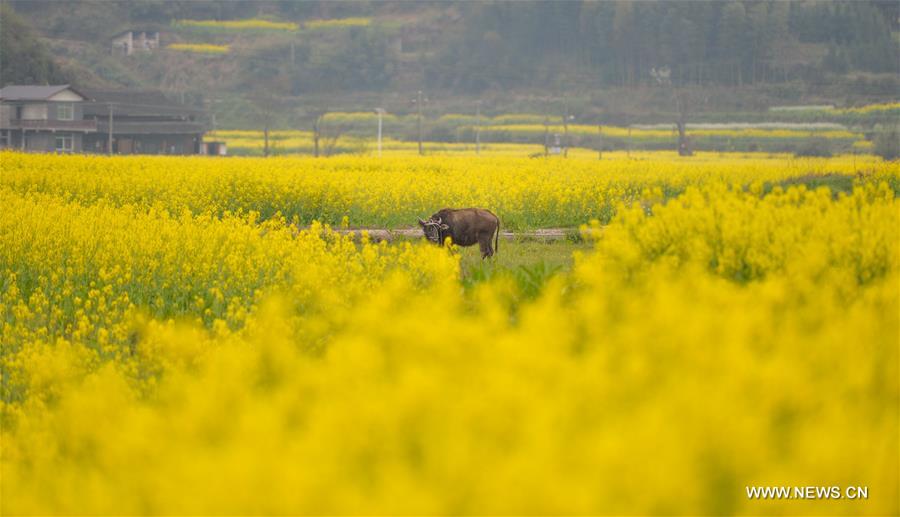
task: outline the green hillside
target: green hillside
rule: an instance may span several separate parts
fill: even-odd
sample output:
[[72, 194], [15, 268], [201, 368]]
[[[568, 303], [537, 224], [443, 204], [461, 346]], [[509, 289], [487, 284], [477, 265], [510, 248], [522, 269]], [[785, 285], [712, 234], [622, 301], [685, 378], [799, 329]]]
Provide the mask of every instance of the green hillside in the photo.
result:
[[[222, 127], [259, 127], [306, 128], [324, 111], [369, 111], [378, 105], [400, 114], [414, 112], [415, 91], [426, 91], [425, 116], [474, 112], [477, 99], [486, 114], [543, 113], [556, 117], [568, 111], [588, 120], [601, 119], [620, 124], [674, 120], [676, 96], [690, 94], [692, 116], [700, 121], [724, 113], [745, 118], [773, 106], [828, 104], [840, 107], [895, 101], [898, 81], [897, 6], [896, 2], [535, 2], [531, 3], [399, 2], [228, 2], [151, 0], [134, 2], [28, 0], [5, 2], [17, 15], [3, 17], [4, 71], [23, 59], [8, 41], [19, 41], [15, 35], [30, 32], [57, 75], [42, 75], [89, 87], [159, 88], [174, 98], [211, 109]], [[150, 53], [121, 56], [110, 53], [110, 37], [126, 29], [159, 30], [162, 48]], [[20, 76], [4, 73], [4, 83], [16, 82]]]

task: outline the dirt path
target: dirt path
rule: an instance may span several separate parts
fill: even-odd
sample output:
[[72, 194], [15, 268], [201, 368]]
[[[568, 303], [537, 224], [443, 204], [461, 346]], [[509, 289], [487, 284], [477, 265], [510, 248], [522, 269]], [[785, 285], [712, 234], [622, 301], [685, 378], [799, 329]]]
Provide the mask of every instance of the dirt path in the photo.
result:
[[[386, 229], [380, 228], [350, 229], [335, 229], [338, 233], [345, 234], [352, 234], [357, 237], [364, 231], [368, 232], [370, 238], [374, 241], [379, 241], [384, 240], [391, 241], [398, 237], [407, 238], [422, 237], [422, 230], [414, 227], [412, 228]], [[519, 232], [501, 231], [500, 237], [507, 240], [527, 239], [536, 240], [545, 240], [549, 241], [565, 239], [568, 234], [577, 233], [578, 229], [552, 228], [547, 229], [539, 229], [528, 231]]]

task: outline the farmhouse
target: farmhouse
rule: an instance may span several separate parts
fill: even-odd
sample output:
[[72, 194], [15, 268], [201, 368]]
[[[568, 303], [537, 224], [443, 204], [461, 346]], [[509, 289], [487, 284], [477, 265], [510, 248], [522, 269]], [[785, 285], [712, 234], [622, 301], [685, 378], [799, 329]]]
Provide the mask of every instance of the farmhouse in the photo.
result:
[[67, 85], [47, 86], [28, 85], [18, 86], [12, 85], [0, 89], [0, 148], [11, 148], [35, 152], [81, 152], [86, 135], [94, 135], [97, 131], [97, 121], [84, 118], [83, 111], [87, 95]]
[[204, 110], [192, 108], [168, 100], [161, 92], [153, 90], [84, 90], [90, 99], [84, 106], [84, 118], [96, 121], [97, 131], [85, 138], [84, 151], [107, 154], [112, 145], [112, 154], [171, 154], [178, 155], [205, 154], [203, 138], [206, 128], [206, 114]]
[[[205, 110], [192, 108], [170, 101], [161, 92], [152, 90], [76, 90], [68, 85], [48, 86], [23, 86], [8, 86], [0, 90], [0, 148], [11, 148], [33, 152], [49, 152], [115, 154], [166, 154], [179, 155], [206, 154], [208, 146], [202, 140], [208, 123]], [[214, 154], [224, 154], [224, 148], [209, 146]]]
[[128, 30], [119, 33], [113, 36], [110, 41], [111, 45], [111, 50], [114, 55], [122, 55], [129, 56], [135, 53], [144, 52], [150, 52], [159, 48], [160, 42], [159, 32], [154, 30]]

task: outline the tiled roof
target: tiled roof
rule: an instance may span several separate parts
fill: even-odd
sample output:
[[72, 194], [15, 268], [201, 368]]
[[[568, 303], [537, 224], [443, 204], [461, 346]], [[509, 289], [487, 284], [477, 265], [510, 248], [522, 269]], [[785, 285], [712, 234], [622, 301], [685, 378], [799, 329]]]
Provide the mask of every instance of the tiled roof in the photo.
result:
[[66, 85], [11, 85], [0, 89], [0, 99], [14, 101], [37, 100], [45, 100], [62, 91], [68, 89], [82, 97], [86, 97], [85, 95], [65, 84]]
[[102, 103], [128, 103], [135, 104], [164, 106], [176, 108], [182, 106], [167, 99], [161, 91], [157, 90], [136, 89], [118, 90], [111, 90], [89, 89], [84, 91], [92, 100]]

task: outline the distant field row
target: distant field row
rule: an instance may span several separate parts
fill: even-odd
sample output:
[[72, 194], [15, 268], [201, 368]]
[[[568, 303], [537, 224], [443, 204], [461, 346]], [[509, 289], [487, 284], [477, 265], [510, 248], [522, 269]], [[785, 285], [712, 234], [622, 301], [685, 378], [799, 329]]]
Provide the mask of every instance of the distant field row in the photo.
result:
[[199, 157], [132, 157], [56, 156], [9, 153], [3, 154], [4, 173], [0, 179], [0, 187], [37, 195], [50, 194], [85, 203], [103, 202], [151, 207], [175, 213], [218, 214], [229, 212], [256, 212], [263, 220], [279, 213], [301, 225], [317, 221], [338, 225], [347, 217], [351, 225], [367, 227], [407, 227], [444, 206], [487, 206], [502, 214], [505, 230], [577, 226], [593, 219], [608, 221], [623, 203], [628, 204], [645, 197], [671, 197], [691, 186], [716, 180], [741, 188], [762, 188], [809, 175], [838, 175], [851, 184], [855, 177], [881, 178], [900, 191], [900, 171], [895, 163], [868, 156], [847, 156], [831, 159], [796, 158], [779, 156], [701, 153], [686, 159], [670, 152], [610, 153], [599, 161], [593, 153], [572, 153], [569, 160], [487, 156], [476, 160], [468, 156], [439, 156], [431, 157], [391, 156], [382, 158], [347, 156], [320, 159], [297, 157], [211, 159]]
[[226, 45], [202, 44], [192, 43], [174, 43], [167, 46], [166, 48], [170, 50], [206, 54], [225, 54], [230, 51], [230, 47]]
[[[172, 22], [173, 29], [187, 34], [196, 33], [224, 34], [235, 33], [263, 33], [284, 32], [295, 33], [303, 31], [313, 31], [354, 27], [364, 27], [370, 25], [372, 19], [356, 17], [352, 18], [310, 20], [301, 23], [273, 21], [262, 19], [228, 20], [176, 20]], [[231, 46], [226, 44], [216, 44], [193, 42], [172, 43], [166, 46], [168, 50], [210, 55], [223, 55], [231, 52]]]
[[307, 20], [301, 23], [289, 22], [280, 22], [261, 19], [229, 20], [176, 20], [172, 22], [173, 27], [180, 29], [208, 31], [290, 31], [294, 32], [304, 29], [308, 30], [368, 26], [371, 22], [370, 18], [355, 17], [351, 18]]
[[[514, 113], [492, 116], [458, 113], [440, 115], [434, 122], [465, 126], [481, 125], [486, 126], [532, 125], [561, 125], [562, 116], [532, 113]], [[750, 123], [743, 121], [712, 123], [688, 123], [688, 128], [713, 129], [743, 129], [747, 128], [768, 129], [825, 130], [844, 129], [843, 124], [835, 122], [791, 122], [765, 121]], [[900, 102], [869, 105], [846, 109], [832, 108], [809, 111], [820, 116], [867, 115], [895, 115], [900, 117]], [[376, 122], [378, 117], [375, 112], [344, 112], [334, 111], [323, 116], [325, 121], [338, 123]], [[384, 113], [383, 118], [384, 123], [403, 122], [415, 122], [416, 114], [404, 114]], [[785, 114], [798, 115], [805, 111], [789, 111], [787, 112], [773, 112], [772, 118]], [[579, 125], [577, 116], [569, 127]], [[706, 114], [698, 114], [694, 115], [699, 118]], [[647, 126], [635, 124], [635, 128]], [[597, 127], [591, 124], [592, 129]]]
[[[526, 156], [543, 153], [545, 141], [550, 147], [570, 147], [569, 152], [588, 152], [595, 156], [598, 150], [651, 150], [674, 149], [677, 144], [677, 132], [673, 129], [647, 129], [606, 126], [570, 125], [567, 129], [558, 125], [486, 125], [478, 129], [464, 125], [449, 131], [432, 130], [426, 135], [425, 150], [429, 154], [452, 153], [475, 153], [476, 132], [480, 134], [481, 153]], [[697, 150], [720, 151], [746, 151], [793, 152], [811, 140], [823, 140], [837, 152], [861, 152], [872, 148], [864, 133], [827, 128], [817, 128], [809, 130], [746, 127], [733, 129], [723, 128], [695, 128], [687, 130], [692, 146]], [[320, 136], [320, 154], [377, 154], [376, 128], [366, 122], [350, 126], [326, 121]], [[206, 141], [223, 141], [227, 143], [231, 154], [263, 154], [266, 143], [263, 131], [235, 130], [220, 130], [206, 134]], [[268, 144], [270, 154], [310, 154], [314, 152], [314, 140], [312, 131], [292, 130], [269, 131]], [[384, 127], [385, 135], [399, 135], [401, 138], [386, 136], [382, 142], [382, 151], [388, 153], [418, 152], [418, 144], [401, 128]]]
[[[676, 148], [678, 135], [674, 123], [624, 125], [587, 123], [577, 118], [564, 125], [561, 118], [531, 113], [511, 113], [492, 117], [469, 114], [451, 113], [423, 119], [424, 139], [430, 152], [468, 152], [477, 139], [503, 154], [531, 154], [543, 152], [543, 146], [613, 150], [663, 150]], [[842, 122], [848, 117], [867, 123], [849, 124], [823, 119], [813, 122], [758, 121], [696, 122], [686, 124], [688, 137], [694, 150], [741, 152], [754, 151], [778, 153], [802, 151], [812, 140], [827, 141], [814, 145], [825, 149], [825, 153], [865, 152], [871, 149], [874, 135], [891, 127], [879, 121], [900, 119], [900, 103], [883, 103], [847, 109], [822, 108], [815, 110], [821, 118], [825, 112]], [[332, 148], [324, 154], [341, 153], [365, 154], [375, 149], [378, 115], [374, 112], [336, 112], [323, 114], [321, 121], [321, 136]], [[417, 139], [417, 115], [385, 113], [382, 117], [385, 151], [405, 151]], [[262, 130], [226, 129], [211, 133], [207, 139], [227, 142], [235, 154], [260, 154], [265, 145]], [[293, 154], [313, 153], [312, 131], [305, 130], [274, 130], [269, 132], [270, 152]], [[499, 144], [527, 145], [523, 149], [505, 146], [498, 148]]]

